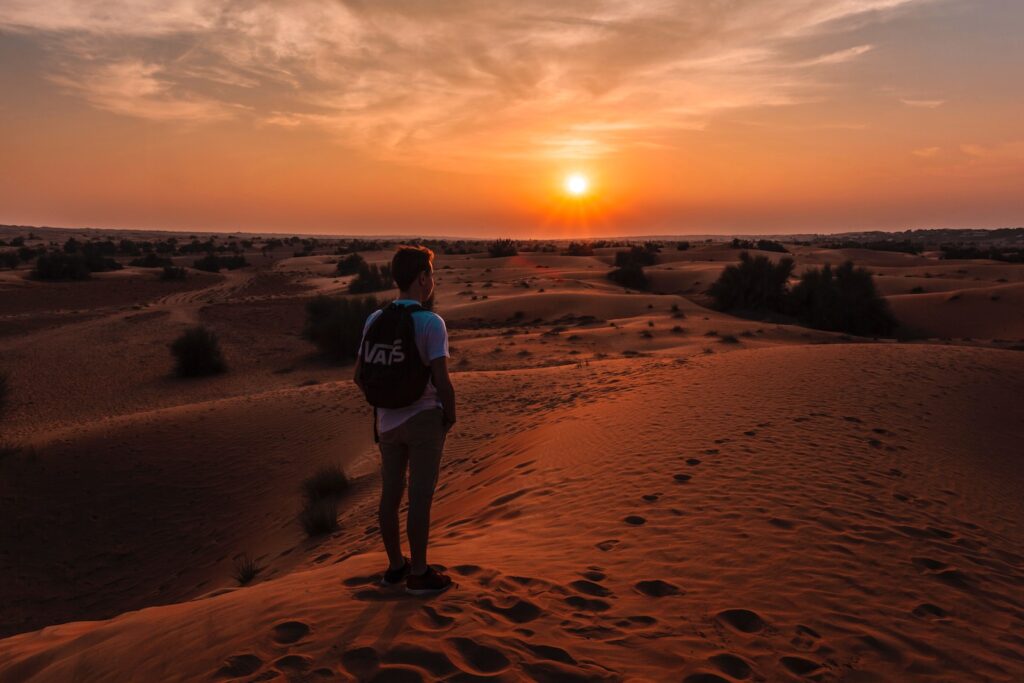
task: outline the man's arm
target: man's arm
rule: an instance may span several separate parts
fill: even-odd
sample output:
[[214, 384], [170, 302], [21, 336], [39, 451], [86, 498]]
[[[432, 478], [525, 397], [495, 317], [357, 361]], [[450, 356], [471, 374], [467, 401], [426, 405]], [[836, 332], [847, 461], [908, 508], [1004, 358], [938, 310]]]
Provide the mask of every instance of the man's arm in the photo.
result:
[[362, 361], [361, 360], [361, 355], [357, 355], [356, 361], [354, 369], [354, 373], [353, 380], [356, 385], [362, 390], [362, 386], [359, 378]]
[[438, 393], [438, 397], [442, 404], [445, 428], [449, 430], [456, 421], [455, 392], [450, 379], [447, 364], [447, 357], [442, 356], [430, 362], [432, 381]]

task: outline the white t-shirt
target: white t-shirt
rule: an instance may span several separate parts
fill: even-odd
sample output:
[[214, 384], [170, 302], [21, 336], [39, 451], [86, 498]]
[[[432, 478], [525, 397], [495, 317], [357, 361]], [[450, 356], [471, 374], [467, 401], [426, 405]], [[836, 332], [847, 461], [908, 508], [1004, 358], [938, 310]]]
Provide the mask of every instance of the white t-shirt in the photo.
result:
[[[412, 313], [416, 343], [421, 358], [426, 365], [439, 357], [449, 357], [447, 329], [442, 318], [433, 312], [424, 310]], [[395, 409], [377, 408], [378, 432], [386, 432], [397, 427], [418, 413], [430, 409], [443, 407], [437, 396], [437, 391], [430, 378], [421, 397], [410, 405]], [[368, 317], [363, 330], [363, 340], [369, 328], [382, 311], [377, 310]], [[394, 303], [400, 305], [420, 305], [419, 301], [407, 299], [396, 299]]]

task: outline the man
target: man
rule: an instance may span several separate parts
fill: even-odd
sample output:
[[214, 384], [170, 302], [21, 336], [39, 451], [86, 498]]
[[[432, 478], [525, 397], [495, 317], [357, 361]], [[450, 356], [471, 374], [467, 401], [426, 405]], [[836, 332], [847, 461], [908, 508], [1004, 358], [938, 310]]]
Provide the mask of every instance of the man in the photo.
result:
[[[381, 459], [382, 490], [379, 511], [380, 531], [390, 564], [381, 581], [383, 586], [393, 586], [405, 581], [407, 592], [416, 595], [438, 594], [451, 586], [451, 578], [427, 565], [430, 512], [446, 435], [456, 420], [455, 395], [447, 369], [448, 343], [446, 327], [441, 317], [427, 309], [434, 301], [433, 252], [426, 247], [403, 247], [398, 249], [392, 260], [392, 275], [400, 291], [399, 297], [389, 306], [370, 315], [365, 324], [355, 371], [355, 381], [375, 406], [386, 404], [400, 407], [375, 407]], [[412, 383], [412, 398], [381, 400], [374, 397], [372, 372], [393, 373], [392, 363], [416, 366], [406, 371]], [[398, 512], [405, 486], [406, 470], [409, 474], [409, 503], [407, 525], [411, 562], [402, 553]], [[402, 324], [406, 334], [413, 332], [415, 352], [401, 346]], [[409, 387], [385, 387], [383, 391], [408, 391]], [[417, 375], [426, 383], [420, 394]], [[411, 331], [406, 317], [411, 318]], [[388, 331], [380, 328], [390, 324]]]

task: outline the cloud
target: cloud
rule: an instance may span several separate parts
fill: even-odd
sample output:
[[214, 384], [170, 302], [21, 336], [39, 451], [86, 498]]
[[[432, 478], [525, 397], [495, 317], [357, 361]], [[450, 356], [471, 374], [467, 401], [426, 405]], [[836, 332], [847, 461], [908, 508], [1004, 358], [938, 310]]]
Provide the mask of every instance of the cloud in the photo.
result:
[[936, 99], [932, 100], [924, 99], [901, 99], [900, 101], [907, 106], [920, 108], [935, 109], [945, 104], [946, 100], [942, 100]]
[[913, 150], [912, 154], [918, 157], [928, 159], [937, 157], [941, 152], [941, 148], [936, 146], [929, 147]]
[[625, 3], [608, 0], [481, 2], [470, 0], [296, 0], [284, 3], [261, 0], [55, 0], [47, 3], [7, 0], [0, 7], [0, 29], [28, 34], [53, 49], [53, 81], [103, 110], [151, 119], [196, 122], [246, 115], [265, 125], [319, 128], [343, 144], [416, 163], [452, 165], [475, 159], [518, 159], [540, 154], [571, 159], [595, 158], [632, 147], [665, 146], [672, 131], [702, 129], [725, 111], [786, 106], [820, 99], [829, 89], [824, 70], [860, 58], [874, 46], [860, 45], [810, 57], [798, 55], [800, 40], [833, 35], [931, 0], [759, 0], [713, 4], [663, 0]]

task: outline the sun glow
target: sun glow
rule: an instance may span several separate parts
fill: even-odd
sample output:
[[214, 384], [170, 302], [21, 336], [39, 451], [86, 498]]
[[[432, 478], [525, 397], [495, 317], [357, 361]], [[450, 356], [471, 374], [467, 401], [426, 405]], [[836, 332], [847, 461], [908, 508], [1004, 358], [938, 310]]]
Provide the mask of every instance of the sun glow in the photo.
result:
[[588, 192], [590, 185], [589, 179], [585, 175], [578, 173], [572, 173], [565, 178], [564, 185], [565, 191], [570, 195], [576, 197], [580, 197], [584, 195]]

